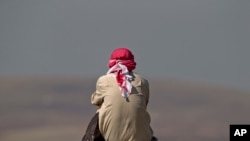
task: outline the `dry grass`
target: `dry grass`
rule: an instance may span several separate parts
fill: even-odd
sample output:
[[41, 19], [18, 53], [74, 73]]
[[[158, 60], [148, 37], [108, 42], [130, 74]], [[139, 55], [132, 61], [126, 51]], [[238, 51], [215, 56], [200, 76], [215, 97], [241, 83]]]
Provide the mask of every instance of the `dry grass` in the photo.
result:
[[[91, 117], [95, 111], [95, 107], [90, 104], [90, 94], [95, 88], [95, 79], [71, 78], [32, 78], [0, 78], [0, 92], [1, 96], [0, 103], [0, 141], [14, 141], [18, 140], [25, 141], [58, 141], [81, 140], [82, 136]], [[156, 135], [160, 140], [183, 141], [192, 141], [229, 140], [229, 124], [250, 124], [250, 119], [249, 106], [250, 92], [223, 87], [170, 80], [153, 80], [151, 83], [151, 95], [148, 109], [152, 118], [152, 125]]]

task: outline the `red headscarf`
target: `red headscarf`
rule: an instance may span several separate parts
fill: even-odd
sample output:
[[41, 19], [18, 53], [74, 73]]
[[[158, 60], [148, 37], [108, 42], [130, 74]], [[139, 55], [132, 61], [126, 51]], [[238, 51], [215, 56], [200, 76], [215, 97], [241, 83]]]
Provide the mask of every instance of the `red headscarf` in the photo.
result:
[[126, 66], [129, 72], [133, 71], [136, 67], [136, 62], [134, 60], [134, 56], [130, 50], [126, 48], [119, 48], [115, 49], [112, 53], [110, 57], [109, 63], [108, 64], [109, 68], [113, 67], [117, 62], [118, 61], [122, 64]]
[[108, 72], [109, 73], [114, 73], [116, 77], [117, 83], [118, 83], [120, 88], [121, 88], [122, 94], [125, 98], [127, 98], [131, 91], [132, 86], [131, 85], [128, 79], [132, 78], [129, 76], [128, 72], [132, 72], [136, 67], [136, 63], [134, 60], [134, 56], [130, 50], [126, 48], [116, 48], [112, 53], [109, 60], [108, 65], [110, 69]]

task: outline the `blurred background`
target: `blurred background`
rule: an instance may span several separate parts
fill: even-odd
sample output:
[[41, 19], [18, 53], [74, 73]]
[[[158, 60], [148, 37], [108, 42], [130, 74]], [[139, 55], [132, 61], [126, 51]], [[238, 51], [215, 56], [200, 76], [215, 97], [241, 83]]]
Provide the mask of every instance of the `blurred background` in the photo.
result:
[[129, 47], [134, 54], [137, 64], [136, 71], [149, 80], [151, 93], [150, 102], [148, 108], [152, 118], [152, 126], [157, 137], [161, 140], [182, 141], [180, 140], [193, 141], [229, 140], [229, 124], [250, 124], [249, 102], [250, 98], [250, 67], [249, 63], [250, 57], [250, 1], [244, 0], [239, 1], [231, 0], [158, 0], [154, 1], [148, 0], [127, 1], [107, 0], [98, 1], [66, 0], [0, 0], [0, 126], [0, 141], [7, 141], [23, 140], [28, 141], [56, 141], [81, 140], [90, 119], [95, 112], [95, 107], [90, 104], [90, 95], [95, 89], [95, 82], [97, 78], [107, 72], [107, 61], [112, 50], [118, 47]]

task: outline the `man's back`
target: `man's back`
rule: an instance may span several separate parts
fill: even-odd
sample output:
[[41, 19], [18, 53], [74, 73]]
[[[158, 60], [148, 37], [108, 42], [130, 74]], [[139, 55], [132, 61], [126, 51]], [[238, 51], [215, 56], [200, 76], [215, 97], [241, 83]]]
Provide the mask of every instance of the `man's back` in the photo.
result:
[[146, 109], [149, 98], [149, 88], [147, 80], [143, 79], [137, 74], [131, 72], [131, 76], [133, 76], [133, 80], [131, 81], [132, 89], [129, 97], [126, 99], [121, 95], [121, 91], [113, 74], [108, 74], [100, 77], [97, 82], [97, 88], [96, 92], [92, 94], [91, 100], [92, 104], [99, 105], [101, 104], [101, 108], [99, 110], [99, 126], [100, 130], [104, 137], [108, 141], [151, 141], [152, 134], [150, 131], [150, 117]]

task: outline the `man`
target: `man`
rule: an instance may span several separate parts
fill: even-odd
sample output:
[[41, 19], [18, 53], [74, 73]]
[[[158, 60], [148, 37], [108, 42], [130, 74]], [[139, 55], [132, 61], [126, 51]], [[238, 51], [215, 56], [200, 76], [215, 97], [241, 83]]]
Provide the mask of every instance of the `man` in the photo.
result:
[[150, 116], [147, 110], [147, 106], [149, 99], [149, 85], [147, 80], [143, 78], [138, 74], [132, 71], [136, 68], [136, 63], [134, 60], [134, 56], [130, 50], [126, 48], [117, 48], [111, 53], [110, 59], [108, 63], [109, 69], [106, 75], [99, 77], [96, 84], [96, 91], [92, 94], [91, 99], [91, 104], [98, 106], [99, 120], [99, 129], [102, 135], [106, 141], [151, 141], [152, 137], [152, 131], [150, 128]]

